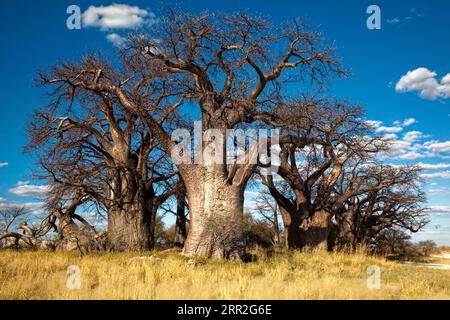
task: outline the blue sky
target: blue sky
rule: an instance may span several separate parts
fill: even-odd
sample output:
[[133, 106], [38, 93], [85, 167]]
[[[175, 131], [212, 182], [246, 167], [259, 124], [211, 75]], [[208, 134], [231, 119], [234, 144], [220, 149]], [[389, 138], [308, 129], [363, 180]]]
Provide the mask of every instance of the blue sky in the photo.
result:
[[[181, 5], [191, 11], [209, 10], [230, 12], [246, 9], [248, 13], [268, 15], [275, 23], [295, 17], [303, 17], [314, 27], [324, 32], [327, 39], [339, 48], [338, 54], [343, 58], [344, 66], [352, 73], [349, 78], [337, 80], [330, 85], [329, 94], [348, 99], [363, 106], [378, 131], [395, 142], [395, 150], [384, 160], [389, 163], [422, 163], [427, 170], [425, 176], [432, 222], [425, 232], [415, 236], [415, 239], [434, 239], [440, 244], [450, 245], [450, 78], [444, 78], [450, 71], [450, 41], [448, 31], [450, 27], [450, 2], [437, 0], [431, 1], [285, 1], [281, 0], [221, 1], [191, 0]], [[76, 60], [84, 53], [91, 51], [100, 51], [113, 56], [115, 42], [132, 29], [114, 28], [101, 28], [101, 20], [91, 22], [89, 27], [84, 24], [82, 30], [68, 30], [66, 26], [66, 10], [69, 5], [76, 3], [84, 13], [89, 7], [111, 6], [114, 2], [104, 1], [52, 1], [40, 2], [3, 0], [0, 5], [1, 30], [0, 59], [2, 74], [0, 81], [0, 206], [13, 202], [26, 204], [32, 208], [39, 208], [39, 196], [46, 188], [30, 178], [33, 162], [31, 155], [23, 155], [21, 150], [26, 141], [24, 130], [26, 122], [33, 109], [45, 103], [43, 91], [33, 86], [32, 78], [36, 72], [63, 59]], [[118, 1], [116, 3], [134, 6], [146, 11], [142, 16], [143, 21], [157, 18], [161, 10], [169, 3], [152, 1]], [[381, 8], [381, 30], [369, 30], [366, 26], [366, 8], [373, 3]], [[140, 15], [138, 11], [135, 27], [140, 25]]]

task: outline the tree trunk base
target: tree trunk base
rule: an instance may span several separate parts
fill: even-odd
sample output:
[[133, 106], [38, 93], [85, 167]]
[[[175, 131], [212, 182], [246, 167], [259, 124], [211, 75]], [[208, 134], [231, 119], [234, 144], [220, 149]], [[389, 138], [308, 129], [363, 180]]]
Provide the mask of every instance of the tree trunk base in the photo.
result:
[[214, 167], [200, 167], [204, 183], [200, 184], [196, 181], [189, 183], [185, 181], [189, 202], [190, 215], [189, 230], [188, 236], [182, 253], [187, 256], [197, 256], [216, 259], [229, 259], [242, 260], [245, 252], [242, 231], [244, 188], [241, 186], [237, 186], [228, 184], [222, 172]]
[[110, 250], [115, 251], [141, 252], [150, 250], [153, 245], [151, 237], [151, 213], [137, 206], [134, 205], [127, 208], [123, 208], [118, 210], [110, 210], [108, 217], [108, 241]]
[[300, 245], [302, 249], [311, 249], [321, 251], [328, 251], [328, 239], [330, 234], [331, 228], [331, 217], [329, 213], [325, 212], [317, 212], [311, 217], [305, 220], [300, 227], [299, 237], [300, 239]]

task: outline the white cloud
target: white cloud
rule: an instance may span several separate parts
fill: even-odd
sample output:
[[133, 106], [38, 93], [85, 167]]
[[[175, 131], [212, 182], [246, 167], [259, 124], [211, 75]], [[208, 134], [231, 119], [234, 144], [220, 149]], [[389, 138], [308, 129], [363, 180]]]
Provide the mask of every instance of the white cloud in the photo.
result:
[[16, 186], [16, 187], [9, 189], [9, 192], [18, 196], [34, 198], [42, 198], [49, 191], [49, 187], [47, 186], [30, 185], [29, 182], [25, 181], [19, 181]]
[[110, 42], [115, 46], [119, 48], [124, 47], [127, 42], [127, 40], [126, 38], [121, 36], [116, 33], [111, 33], [113, 34], [108, 34], [106, 37], [109, 42]]
[[[381, 159], [387, 158], [405, 160], [414, 160], [420, 158], [429, 158], [436, 157], [444, 159], [450, 159], [450, 141], [437, 141], [435, 140], [423, 141], [423, 139], [429, 137], [421, 132], [417, 131], [411, 131], [404, 134], [402, 139], [398, 139], [396, 134], [385, 134], [382, 138], [390, 143], [390, 149], [387, 153], [382, 153]], [[447, 164], [440, 164], [434, 166], [441, 166], [433, 169], [441, 169], [446, 168]]]
[[0, 162], [0, 168], [6, 167], [10, 164], [8, 162]]
[[449, 73], [441, 79], [441, 93], [444, 98], [450, 98], [450, 73]]
[[397, 92], [403, 93], [404, 92], [418, 92], [420, 97], [426, 99], [431, 100], [435, 100], [439, 98], [450, 98], [450, 73], [443, 77], [440, 82], [436, 79], [437, 73], [432, 71], [426, 68], [422, 67], [411, 71], [409, 71], [403, 76], [400, 79], [397, 83], [395, 88]]
[[446, 188], [442, 188], [444, 189], [429, 189], [427, 192], [428, 194], [433, 195], [450, 195], [450, 189]]
[[420, 141], [429, 136], [419, 131], [409, 131], [403, 135], [402, 139], [398, 139], [398, 136], [395, 134], [385, 134], [382, 138], [390, 143], [390, 149], [387, 153], [382, 153], [381, 159], [387, 158], [401, 160], [414, 160], [420, 158], [425, 158], [434, 156], [438, 156], [432, 152], [428, 149], [423, 146], [426, 144]]
[[400, 19], [398, 18], [391, 18], [393, 19], [388, 19], [387, 22], [391, 24], [399, 23], [400, 21]]
[[403, 127], [411, 126], [412, 125], [418, 122], [417, 121], [417, 120], [413, 118], [407, 118], [409, 119], [405, 119], [402, 124]]
[[367, 119], [366, 124], [369, 126], [374, 129], [375, 129], [379, 128], [382, 124], [383, 123], [382, 121], [374, 120], [368, 120]]
[[385, 20], [390, 24], [397, 24], [403, 22], [407, 22], [413, 19], [414, 18], [423, 18], [424, 16], [425, 15], [421, 13], [415, 8], [413, 8], [409, 10], [409, 13], [410, 15], [403, 17], [396, 17], [389, 19]]
[[430, 208], [430, 212], [435, 213], [450, 213], [450, 206], [431, 206]]
[[428, 136], [419, 131], [409, 131], [403, 135], [403, 140], [410, 143], [413, 143], [426, 137]]
[[403, 138], [399, 139], [398, 134], [408, 127], [418, 122], [415, 118], [408, 118], [406, 119], [393, 121], [393, 126], [385, 126], [382, 121], [374, 120], [365, 121], [367, 124], [372, 127], [374, 131], [383, 134], [382, 138], [390, 143], [390, 150], [381, 154], [381, 159], [387, 158], [405, 160], [414, 160], [420, 158], [428, 157], [432, 155], [431, 150], [425, 149], [423, 143], [419, 142], [429, 136], [419, 131], [409, 131], [403, 134]]
[[450, 172], [448, 169], [447, 171], [443, 171], [431, 173], [425, 174], [421, 174], [421, 178], [422, 177], [426, 179], [436, 179], [434, 178], [443, 179], [450, 179]]
[[[3, 198], [0, 197], [0, 210], [1, 210], [12, 207], [23, 207], [28, 211], [34, 214], [39, 214], [43, 213], [45, 209], [44, 210], [45, 203], [43, 202], [27, 202], [11, 201], [7, 199]], [[23, 183], [28, 181], [21, 182], [20, 180], [17, 186], [18, 187], [25, 186], [27, 185]]]
[[429, 141], [424, 144], [424, 146], [425, 148], [433, 153], [446, 153], [450, 152], [450, 141], [443, 141], [445, 142], [437, 141]]
[[420, 162], [416, 164], [421, 167], [424, 170], [430, 170], [445, 169], [450, 168], [450, 164], [448, 163], [429, 164], [424, 163]]
[[389, 141], [394, 141], [398, 139], [398, 138], [397, 134], [393, 133], [389, 133], [384, 135], [383, 135], [382, 139]]
[[88, 27], [97, 27], [102, 30], [119, 29], [131, 29], [138, 28], [146, 24], [151, 24], [157, 21], [155, 14], [146, 10], [142, 9], [137, 6], [131, 6], [124, 4], [114, 4], [107, 6], [98, 6], [100, 7], [91, 6], [82, 14], [83, 26]]
[[34, 214], [39, 214], [43, 213], [45, 204], [44, 202], [19, 202], [9, 201], [3, 198], [0, 198], [0, 210], [1, 210], [12, 207], [23, 207], [28, 211]]
[[397, 126], [393, 126], [389, 127], [385, 126], [381, 126], [376, 129], [376, 132], [383, 133], [398, 133], [402, 131], [403, 131], [403, 127]]
[[417, 120], [413, 118], [409, 118], [402, 121], [397, 120], [393, 122], [393, 126], [384, 126], [382, 121], [374, 120], [367, 120], [366, 123], [368, 125], [374, 130], [379, 133], [381, 133], [392, 134], [401, 132], [406, 127], [410, 126], [415, 123], [417, 123]]
[[413, 8], [409, 10], [410, 13], [416, 15], [418, 17], [422, 17], [426, 16], [424, 14], [419, 12], [416, 8]]
[[411, 152], [406, 152], [398, 157], [399, 159], [406, 160], [414, 160], [419, 158], [423, 158], [424, 156], [425, 155], [415, 151], [409, 151]]

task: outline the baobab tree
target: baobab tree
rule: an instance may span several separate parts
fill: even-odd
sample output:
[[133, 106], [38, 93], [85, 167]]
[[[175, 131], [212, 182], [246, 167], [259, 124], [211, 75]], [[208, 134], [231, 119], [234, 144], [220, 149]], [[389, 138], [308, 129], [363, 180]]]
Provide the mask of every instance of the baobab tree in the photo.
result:
[[[47, 213], [46, 222], [51, 226], [54, 233], [56, 233], [55, 244], [55, 249], [71, 251], [77, 250], [83, 253], [93, 250], [101, 250], [105, 249], [104, 240], [106, 233], [101, 231], [97, 232], [95, 225], [87, 220], [81, 213], [77, 212], [81, 209], [87, 209], [91, 207], [90, 204], [94, 202], [90, 195], [81, 188], [76, 189], [68, 187], [68, 185], [60, 184], [53, 182], [46, 200], [45, 209]], [[101, 213], [97, 212], [99, 220], [103, 218]], [[95, 210], [101, 210], [98, 206]]]
[[[326, 46], [318, 33], [308, 31], [300, 21], [294, 20], [277, 29], [264, 19], [243, 14], [223, 15], [204, 13], [198, 15], [170, 12], [147, 37], [140, 35], [131, 41], [134, 54], [140, 56], [144, 52], [149, 64], [158, 64], [166, 76], [178, 84], [179, 95], [189, 99], [197, 107], [201, 120], [201, 140], [207, 140], [194, 150], [195, 161], [179, 164], [178, 168], [185, 184], [189, 200], [190, 228], [184, 248], [184, 254], [219, 258], [223, 257], [238, 258], [242, 256], [243, 249], [239, 242], [242, 232], [239, 226], [242, 219], [244, 192], [248, 181], [257, 165], [249, 160], [229, 165], [226, 160], [227, 140], [227, 130], [248, 123], [260, 122], [273, 126], [279, 124], [274, 110], [283, 100], [288, 82], [324, 83], [330, 73], [343, 74], [339, 62], [333, 55], [333, 49]], [[155, 123], [152, 112], [128, 97], [123, 97], [123, 102], [132, 109], [146, 111], [145, 116], [163, 147], [169, 154], [174, 146], [171, 135], [163, 125]], [[237, 243], [225, 252], [212, 239], [221, 237], [210, 227], [215, 224], [210, 220], [234, 222], [233, 234], [225, 237], [235, 239]], [[216, 147], [213, 161], [205, 155], [213, 140]], [[210, 129], [216, 130], [213, 138], [208, 133]], [[247, 150], [247, 160], [251, 158], [251, 150]], [[169, 110], [175, 107], [166, 101]]]
[[381, 233], [389, 229], [403, 230], [415, 233], [419, 231], [428, 223], [427, 217], [427, 210], [423, 205], [426, 199], [420, 185], [420, 168], [404, 166], [398, 167], [374, 163], [362, 165], [358, 164], [344, 171], [336, 187], [332, 208], [336, 212], [335, 216], [338, 229], [338, 245], [353, 249], [362, 244], [367, 245]]
[[[80, 63], [64, 63], [38, 75], [39, 84], [53, 88], [50, 94], [52, 101], [50, 105], [36, 111], [30, 120], [28, 130], [29, 142], [25, 150], [40, 153], [41, 177], [45, 178], [50, 185], [60, 189], [60, 193], [75, 200], [81, 191], [80, 200], [86, 198], [100, 206], [107, 212], [109, 241], [112, 249], [137, 251], [146, 250], [153, 246], [153, 238], [157, 208], [169, 197], [175, 193], [175, 188], [168, 187], [169, 183], [158, 192], [162, 182], [166, 182], [176, 175], [166, 156], [159, 148], [153, 134], [142, 120], [123, 106], [118, 97], [110, 94], [102, 87], [112, 83], [118, 83], [121, 88], [127, 86], [131, 93], [136, 93], [142, 85], [149, 89], [150, 75], [153, 71], [146, 67], [138, 65], [132, 60], [123, 61], [123, 73], [115, 72], [107, 61], [103, 60], [98, 56], [86, 56]], [[134, 72], [142, 74], [140, 80], [132, 81], [130, 74]], [[59, 215], [60, 220], [68, 215]], [[73, 204], [81, 205], [76, 200]]]
[[275, 183], [273, 177], [262, 177], [262, 181], [279, 205], [284, 225], [285, 245], [287, 249], [301, 249], [307, 247], [326, 250], [328, 245], [328, 238], [332, 225], [333, 211], [328, 210], [326, 203], [347, 162], [354, 158], [367, 159], [373, 154], [382, 149], [384, 144], [375, 136], [369, 137], [369, 128], [363, 120], [361, 109], [340, 101], [325, 99], [313, 100], [303, 99], [283, 106], [279, 111], [280, 117], [284, 119], [284, 130], [292, 136], [302, 137], [311, 143], [305, 145], [297, 144], [296, 140], [281, 142], [279, 177], [282, 179], [282, 183]]

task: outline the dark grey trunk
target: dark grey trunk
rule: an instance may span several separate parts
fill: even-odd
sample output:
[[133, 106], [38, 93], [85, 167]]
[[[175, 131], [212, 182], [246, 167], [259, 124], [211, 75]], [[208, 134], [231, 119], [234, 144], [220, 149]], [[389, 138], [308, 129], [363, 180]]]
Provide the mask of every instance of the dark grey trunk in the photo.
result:
[[300, 244], [301, 248], [307, 248], [317, 250], [324, 251], [328, 250], [328, 240], [330, 233], [332, 225], [331, 224], [331, 216], [328, 212], [322, 211], [317, 211], [310, 217], [304, 220], [301, 224], [299, 232]]
[[110, 208], [108, 215], [108, 238], [111, 249], [117, 251], [133, 251], [137, 252], [144, 251], [151, 249], [154, 243], [153, 232], [154, 229], [155, 213], [148, 209], [148, 205], [137, 202], [119, 207]]
[[273, 220], [274, 230], [274, 244], [276, 245], [280, 244], [281, 241], [280, 236], [280, 231], [278, 217], [278, 205], [275, 205], [274, 216]]
[[289, 250], [303, 249], [328, 250], [328, 240], [331, 229], [331, 217], [329, 213], [322, 211], [316, 212], [307, 218], [302, 218], [306, 213], [297, 211], [293, 212], [289, 212], [282, 208], [281, 211], [285, 228], [284, 232], [285, 234], [285, 247]]
[[294, 212], [289, 212], [282, 207], [280, 207], [281, 215], [283, 220], [284, 228], [284, 244], [286, 250], [290, 250], [301, 249], [301, 241], [299, 232], [300, 228], [301, 222], [300, 216]]
[[345, 248], [351, 250], [355, 249], [356, 243], [355, 231], [354, 210], [348, 210], [340, 214], [337, 218], [338, 226], [338, 230], [337, 245], [342, 248]]

